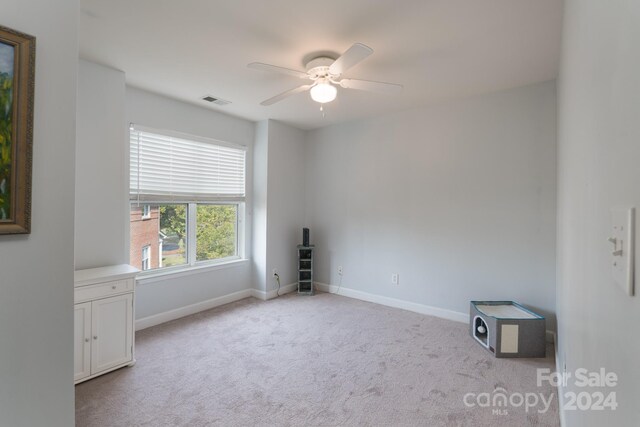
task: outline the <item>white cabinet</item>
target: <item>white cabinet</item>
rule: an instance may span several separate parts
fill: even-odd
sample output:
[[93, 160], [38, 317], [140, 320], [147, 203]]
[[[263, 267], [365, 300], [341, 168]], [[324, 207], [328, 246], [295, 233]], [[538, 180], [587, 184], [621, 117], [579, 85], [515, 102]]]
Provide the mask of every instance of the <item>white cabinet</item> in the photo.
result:
[[91, 302], [75, 304], [74, 313], [74, 381], [77, 381], [90, 375], [91, 349]]
[[132, 361], [132, 343], [133, 333], [132, 329], [133, 307], [133, 293], [128, 293], [123, 295], [92, 301], [92, 333], [91, 372], [100, 372]]
[[94, 269], [76, 271], [75, 276], [74, 344], [74, 382], [78, 383], [121, 367], [134, 364], [134, 305], [135, 275], [139, 271], [128, 264]]

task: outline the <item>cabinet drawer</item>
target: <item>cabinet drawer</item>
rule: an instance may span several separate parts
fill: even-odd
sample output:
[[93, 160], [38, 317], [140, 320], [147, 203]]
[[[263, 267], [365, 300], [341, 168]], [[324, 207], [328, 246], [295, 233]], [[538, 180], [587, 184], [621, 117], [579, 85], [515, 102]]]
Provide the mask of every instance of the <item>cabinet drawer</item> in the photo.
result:
[[127, 279], [125, 280], [121, 280], [93, 285], [79, 287], [75, 288], [75, 303], [101, 298], [102, 298], [127, 292], [132, 292], [134, 287], [134, 279]]

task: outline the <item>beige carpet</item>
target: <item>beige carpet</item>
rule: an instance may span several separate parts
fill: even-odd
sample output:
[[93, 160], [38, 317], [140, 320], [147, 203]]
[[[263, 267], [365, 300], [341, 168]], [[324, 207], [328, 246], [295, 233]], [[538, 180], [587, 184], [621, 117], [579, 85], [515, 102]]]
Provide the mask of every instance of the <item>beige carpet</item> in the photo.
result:
[[[137, 364], [80, 384], [76, 388], [76, 426], [425, 426], [559, 426], [556, 392], [552, 387], [536, 387], [536, 367], [554, 369], [551, 345], [546, 359], [496, 359], [472, 340], [463, 324], [329, 294], [320, 294], [310, 297], [291, 294], [265, 303], [251, 298], [138, 332], [136, 342]], [[550, 409], [542, 414], [542, 403], [527, 412], [524, 407], [467, 407], [463, 400], [466, 393], [476, 393], [467, 402], [473, 402], [480, 393], [493, 394], [501, 387], [508, 393], [541, 393], [554, 396]], [[492, 409], [501, 409], [507, 413], [495, 414]]]

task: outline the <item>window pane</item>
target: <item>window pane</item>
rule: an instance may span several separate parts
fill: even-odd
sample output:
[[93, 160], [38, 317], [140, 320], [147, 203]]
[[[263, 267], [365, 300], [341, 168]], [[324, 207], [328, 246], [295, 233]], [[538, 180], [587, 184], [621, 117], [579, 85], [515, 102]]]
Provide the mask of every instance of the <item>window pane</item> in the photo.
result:
[[150, 246], [144, 246], [142, 250], [142, 255], [141, 270], [146, 270], [150, 269]]
[[187, 205], [183, 204], [157, 205], [148, 205], [148, 215], [142, 216], [146, 208], [132, 203], [130, 214], [130, 264], [142, 270], [147, 270], [186, 264], [187, 260], [186, 250], [187, 246], [187, 226], [186, 219]]
[[197, 206], [196, 257], [196, 261], [210, 260], [230, 257], [237, 255], [237, 205], [206, 205], [200, 204]]

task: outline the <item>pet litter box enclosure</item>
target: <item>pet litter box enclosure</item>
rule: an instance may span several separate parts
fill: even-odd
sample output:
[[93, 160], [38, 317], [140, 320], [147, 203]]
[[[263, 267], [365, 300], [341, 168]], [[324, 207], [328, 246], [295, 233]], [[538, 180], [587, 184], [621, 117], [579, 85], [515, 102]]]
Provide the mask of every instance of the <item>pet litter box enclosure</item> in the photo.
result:
[[512, 301], [471, 301], [470, 308], [470, 332], [473, 338], [498, 358], [512, 358], [545, 357], [546, 353], [546, 342], [545, 338], [546, 332], [545, 318], [531, 311]]

